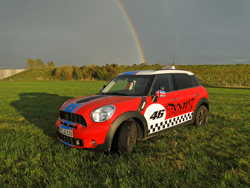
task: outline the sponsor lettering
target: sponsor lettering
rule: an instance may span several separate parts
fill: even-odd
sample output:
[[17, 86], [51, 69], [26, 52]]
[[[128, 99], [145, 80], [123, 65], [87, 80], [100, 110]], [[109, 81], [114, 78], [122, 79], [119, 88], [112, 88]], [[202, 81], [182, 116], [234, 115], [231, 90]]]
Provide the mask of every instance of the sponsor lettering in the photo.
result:
[[178, 115], [182, 113], [185, 113], [191, 111], [193, 107], [194, 99], [194, 98], [187, 101], [182, 103], [183, 104], [179, 103], [175, 104], [174, 103], [170, 103], [166, 105], [167, 116], [170, 117], [172, 117]]

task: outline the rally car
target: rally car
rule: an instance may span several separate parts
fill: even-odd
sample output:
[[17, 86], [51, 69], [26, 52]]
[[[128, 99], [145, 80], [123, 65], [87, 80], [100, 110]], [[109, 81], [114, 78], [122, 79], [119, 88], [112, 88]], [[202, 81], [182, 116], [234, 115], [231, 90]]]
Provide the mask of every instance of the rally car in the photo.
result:
[[98, 94], [76, 98], [66, 101], [59, 110], [59, 117], [55, 125], [58, 139], [63, 143], [74, 148], [98, 151], [107, 151], [111, 149], [118, 152], [131, 154], [133, 147], [138, 140], [143, 140], [175, 128], [188, 124], [193, 124], [197, 126], [201, 126], [208, 123], [209, 109], [209, 99], [206, 89], [200, 83], [195, 75], [191, 72], [183, 70], [177, 70], [172, 67], [166, 67], [165, 69], [159, 70], [148, 70], [124, 72], [118, 75], [103, 88]]

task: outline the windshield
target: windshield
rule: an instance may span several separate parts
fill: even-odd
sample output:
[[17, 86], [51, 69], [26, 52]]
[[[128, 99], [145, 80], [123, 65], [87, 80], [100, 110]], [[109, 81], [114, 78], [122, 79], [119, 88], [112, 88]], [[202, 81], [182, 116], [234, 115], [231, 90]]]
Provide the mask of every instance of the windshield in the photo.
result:
[[140, 96], [147, 95], [147, 93], [151, 85], [153, 76], [149, 75], [144, 76], [134, 75], [121, 75], [116, 77], [102, 90], [102, 94], [113, 94], [117, 95], [134, 96]]

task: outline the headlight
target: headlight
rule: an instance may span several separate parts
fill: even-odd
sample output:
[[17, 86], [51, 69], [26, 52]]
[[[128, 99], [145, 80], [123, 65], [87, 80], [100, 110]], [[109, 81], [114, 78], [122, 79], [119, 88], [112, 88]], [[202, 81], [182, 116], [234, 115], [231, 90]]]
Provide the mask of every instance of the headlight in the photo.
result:
[[91, 117], [94, 122], [103, 122], [107, 120], [112, 116], [115, 111], [115, 106], [111, 105], [107, 106], [104, 106], [94, 110], [91, 114]]

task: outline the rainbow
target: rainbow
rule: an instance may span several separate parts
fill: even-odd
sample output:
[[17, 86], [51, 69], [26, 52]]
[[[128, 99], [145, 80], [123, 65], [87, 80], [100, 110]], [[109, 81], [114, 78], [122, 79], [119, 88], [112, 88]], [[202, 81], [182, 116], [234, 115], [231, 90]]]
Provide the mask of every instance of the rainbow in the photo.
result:
[[137, 49], [140, 56], [141, 63], [145, 63], [146, 61], [145, 62], [145, 57], [139, 40], [138, 36], [134, 27], [125, 9], [121, 3], [120, 0], [114, 0], [116, 4], [120, 10], [126, 22], [127, 23], [133, 37], [134, 38]]

